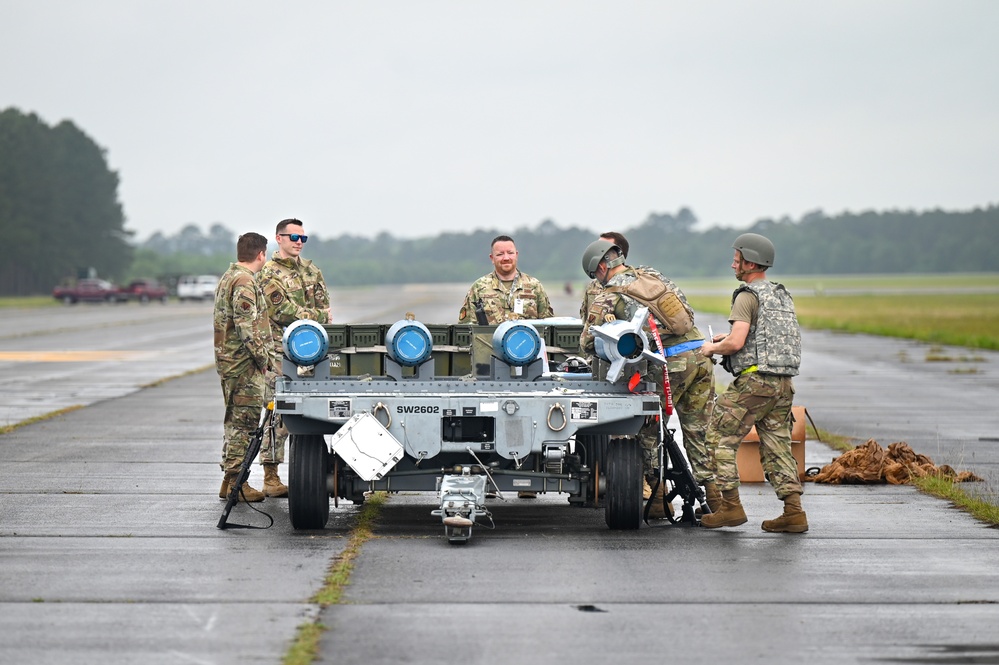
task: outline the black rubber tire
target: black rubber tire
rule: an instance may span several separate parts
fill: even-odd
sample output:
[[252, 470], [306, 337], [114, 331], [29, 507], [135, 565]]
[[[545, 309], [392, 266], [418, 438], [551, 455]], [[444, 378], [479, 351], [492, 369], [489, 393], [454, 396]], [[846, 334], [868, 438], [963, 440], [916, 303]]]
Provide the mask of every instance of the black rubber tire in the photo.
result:
[[587, 435], [584, 437], [587, 453], [587, 464], [592, 470], [598, 462], [602, 474], [606, 472], [607, 464], [607, 451], [610, 440], [610, 435]]
[[610, 437], [609, 435], [577, 435], [577, 453], [582, 449], [585, 453], [584, 462], [590, 470], [591, 475], [587, 494], [588, 500], [585, 505], [591, 507], [599, 506], [596, 485], [606, 472], [606, 453]]
[[640, 527], [642, 520], [643, 496], [642, 451], [637, 437], [611, 441], [608, 446], [606, 475], [607, 491], [604, 499], [605, 507], [605, 521], [611, 530], [634, 530]]
[[297, 530], [324, 529], [329, 516], [330, 497], [325, 484], [330, 457], [324, 438], [320, 435], [291, 435], [289, 441], [288, 472], [289, 476], [288, 507], [290, 520], [293, 528]]

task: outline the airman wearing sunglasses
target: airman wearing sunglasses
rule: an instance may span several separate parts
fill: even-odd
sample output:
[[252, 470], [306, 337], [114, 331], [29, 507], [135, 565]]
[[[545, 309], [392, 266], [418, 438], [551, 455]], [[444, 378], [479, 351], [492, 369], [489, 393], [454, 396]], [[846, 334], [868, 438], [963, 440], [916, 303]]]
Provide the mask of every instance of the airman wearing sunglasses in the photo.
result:
[[[259, 273], [258, 279], [266, 301], [273, 337], [273, 351], [277, 368], [281, 368], [282, 338], [286, 327], [300, 319], [308, 319], [323, 323], [331, 323], [330, 296], [320, 269], [311, 261], [301, 257], [302, 248], [308, 239], [302, 222], [297, 219], [284, 219], [277, 224], [275, 239], [279, 247]], [[287, 431], [279, 422], [272, 435], [266, 437], [259, 456], [265, 471], [264, 492], [268, 497], [287, 497], [287, 488], [280, 480], [277, 469], [279, 464], [284, 462]]]

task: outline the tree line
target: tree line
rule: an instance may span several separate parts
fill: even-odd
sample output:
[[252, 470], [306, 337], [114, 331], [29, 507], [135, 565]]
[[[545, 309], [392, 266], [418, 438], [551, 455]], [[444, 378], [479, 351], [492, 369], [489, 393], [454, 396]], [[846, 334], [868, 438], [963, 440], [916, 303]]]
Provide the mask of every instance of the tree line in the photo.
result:
[[[999, 205], [967, 211], [896, 211], [851, 213], [829, 216], [817, 211], [798, 219], [761, 219], [747, 229], [715, 228], [695, 232], [696, 216], [686, 207], [675, 214], [655, 213], [637, 225], [603, 229], [622, 232], [630, 242], [629, 265], [651, 265], [675, 278], [729, 276], [733, 242], [739, 234], [748, 231], [764, 234], [777, 246], [776, 272], [781, 275], [982, 272], [999, 272]], [[550, 283], [585, 281], [580, 260], [585, 247], [597, 237], [593, 231], [576, 227], [561, 227], [549, 219], [533, 227], [448, 232], [430, 237], [403, 239], [384, 232], [373, 238], [345, 234], [325, 239], [311, 233], [303, 255], [317, 262], [330, 285], [357, 286], [368, 284], [470, 282], [492, 269], [488, 259], [490, 241], [497, 235], [508, 234], [518, 243], [520, 269]], [[178, 266], [197, 260], [206, 268], [215, 260], [213, 272], [222, 272], [232, 259], [235, 236], [216, 224], [207, 236], [201, 236], [196, 226], [188, 226], [173, 240], [157, 235], [139, 247], [138, 256], [156, 257], [162, 273], [175, 272]], [[218, 257], [204, 254], [218, 250]]]
[[[117, 192], [118, 175], [107, 167], [104, 151], [68, 120], [50, 128], [35, 115], [8, 109], [0, 112], [0, 230], [14, 249], [0, 268], [0, 295], [48, 294], [56, 283], [94, 273], [117, 282], [142, 277], [170, 282], [182, 274], [222, 273], [234, 259], [236, 233], [218, 222], [204, 230], [190, 223], [172, 237], [158, 232], [140, 244], [127, 228]], [[748, 229], [713, 228], [697, 232], [697, 216], [687, 207], [673, 213], [651, 213], [643, 221], [598, 230], [622, 232], [630, 241], [629, 264], [654, 266], [673, 278], [729, 276], [733, 239], [746, 230], [767, 235], [778, 249], [775, 270], [779, 275], [978, 272], [999, 272], [999, 207], [991, 205], [967, 211], [871, 211], [830, 216], [818, 210], [800, 218], [760, 219]], [[584, 281], [580, 261], [583, 250], [595, 237], [594, 231], [545, 220], [532, 227], [479, 229], [411, 239], [398, 238], [384, 232], [371, 239], [347, 233], [327, 238], [311, 233], [304, 255], [318, 263], [331, 286], [406, 283], [470, 282], [491, 269], [487, 256], [491, 239], [500, 234], [512, 235], [519, 249], [521, 269], [549, 283]]]
[[0, 111], [0, 230], [9, 250], [0, 266], [0, 296], [45, 293], [68, 275], [77, 275], [94, 265], [105, 275], [122, 275], [132, 264], [134, 250], [130, 233], [124, 229], [124, 214], [118, 199], [118, 174], [108, 168], [104, 151], [69, 120], [50, 127], [34, 114], [23, 114], [15, 108]]

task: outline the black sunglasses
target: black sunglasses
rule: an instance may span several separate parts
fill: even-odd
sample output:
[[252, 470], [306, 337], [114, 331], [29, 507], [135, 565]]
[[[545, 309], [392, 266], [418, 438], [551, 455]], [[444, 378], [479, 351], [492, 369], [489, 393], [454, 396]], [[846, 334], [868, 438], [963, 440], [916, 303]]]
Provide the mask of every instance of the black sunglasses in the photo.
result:
[[285, 236], [289, 238], [292, 242], [296, 242], [301, 241], [303, 244], [307, 242], [309, 236], [295, 233], [282, 233], [278, 236]]

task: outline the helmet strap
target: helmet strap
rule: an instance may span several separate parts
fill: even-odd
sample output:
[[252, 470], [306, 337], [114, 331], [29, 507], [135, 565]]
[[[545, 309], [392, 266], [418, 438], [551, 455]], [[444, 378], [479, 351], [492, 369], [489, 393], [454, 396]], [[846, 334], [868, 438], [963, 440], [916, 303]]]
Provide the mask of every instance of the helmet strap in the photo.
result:
[[614, 268], [621, 265], [625, 263], [625, 257], [622, 255], [620, 255], [615, 258], [606, 260], [607, 271], [609, 271]]
[[618, 266], [624, 264], [625, 258], [622, 254], [612, 259], [604, 259], [602, 262], [605, 267], [603, 278], [599, 281], [602, 285], [606, 285], [611, 276], [611, 271]]
[[740, 256], [738, 267], [735, 271], [735, 276], [738, 280], [743, 281], [746, 276], [752, 272], [745, 268], [746, 260]]

